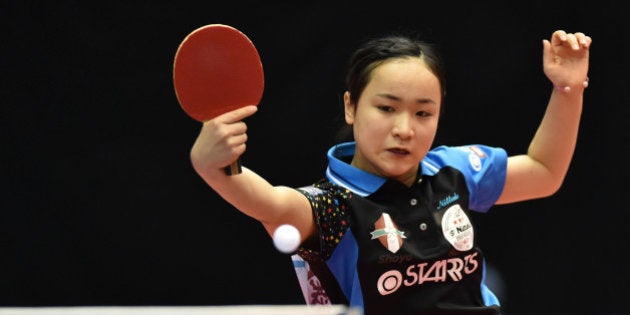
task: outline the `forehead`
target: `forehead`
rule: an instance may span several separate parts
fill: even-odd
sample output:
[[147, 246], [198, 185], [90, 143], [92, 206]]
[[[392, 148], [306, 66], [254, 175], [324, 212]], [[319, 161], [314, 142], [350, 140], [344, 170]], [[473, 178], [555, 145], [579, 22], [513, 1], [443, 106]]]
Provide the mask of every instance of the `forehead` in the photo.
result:
[[436, 75], [432, 73], [430, 69], [422, 58], [412, 57], [396, 58], [386, 61], [374, 68], [370, 76], [370, 81], [366, 89], [388, 90], [388, 92], [405, 91], [413, 91], [431, 94], [440, 94], [440, 84]]

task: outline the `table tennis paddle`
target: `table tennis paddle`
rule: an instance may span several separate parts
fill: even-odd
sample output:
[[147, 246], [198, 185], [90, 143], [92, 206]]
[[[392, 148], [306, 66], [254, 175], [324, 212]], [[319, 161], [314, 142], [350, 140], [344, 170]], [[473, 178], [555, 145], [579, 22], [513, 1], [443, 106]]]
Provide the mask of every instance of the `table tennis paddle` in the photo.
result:
[[[210, 24], [198, 28], [185, 37], [179, 46], [174, 58], [173, 71], [173, 82], [178, 101], [184, 111], [195, 120], [203, 122], [225, 113], [247, 105], [258, 105], [264, 89], [264, 74], [259, 54], [251, 40], [242, 32], [231, 26], [220, 24]], [[226, 174], [232, 175], [241, 173], [240, 158], [225, 168]]]

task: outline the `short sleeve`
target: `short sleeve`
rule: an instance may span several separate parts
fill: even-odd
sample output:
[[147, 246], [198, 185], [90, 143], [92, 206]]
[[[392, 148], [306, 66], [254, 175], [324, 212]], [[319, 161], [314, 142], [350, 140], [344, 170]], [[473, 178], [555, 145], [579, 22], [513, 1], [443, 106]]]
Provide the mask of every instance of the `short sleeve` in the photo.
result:
[[468, 145], [455, 147], [441, 146], [430, 151], [422, 162], [424, 174], [435, 174], [441, 168], [445, 166], [453, 167], [460, 171], [464, 176], [470, 193], [470, 200], [469, 205], [471, 210], [482, 212], [486, 212], [490, 207], [494, 205], [502, 193], [505, 182], [507, 169], [507, 154], [504, 149], [482, 145]]

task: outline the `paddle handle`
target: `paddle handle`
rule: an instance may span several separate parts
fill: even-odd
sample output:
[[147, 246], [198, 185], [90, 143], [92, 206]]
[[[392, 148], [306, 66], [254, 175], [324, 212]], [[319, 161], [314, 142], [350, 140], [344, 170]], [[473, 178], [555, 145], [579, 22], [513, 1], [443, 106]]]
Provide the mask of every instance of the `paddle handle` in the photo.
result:
[[227, 176], [236, 175], [242, 173], [240, 158], [237, 159], [237, 160], [232, 163], [232, 164], [225, 167], [224, 170]]

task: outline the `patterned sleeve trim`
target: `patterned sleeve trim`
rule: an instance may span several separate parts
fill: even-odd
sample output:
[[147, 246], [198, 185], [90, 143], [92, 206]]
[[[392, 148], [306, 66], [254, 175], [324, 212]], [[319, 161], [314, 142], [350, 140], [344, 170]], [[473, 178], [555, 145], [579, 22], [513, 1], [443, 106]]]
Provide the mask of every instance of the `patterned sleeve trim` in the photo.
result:
[[348, 226], [348, 200], [352, 198], [352, 192], [347, 189], [333, 184], [329, 182], [322, 182], [311, 186], [299, 188], [299, 191], [305, 195], [309, 200], [313, 210], [314, 218], [319, 228], [320, 254], [324, 259], [328, 259], [337, 245], [338, 245]]

